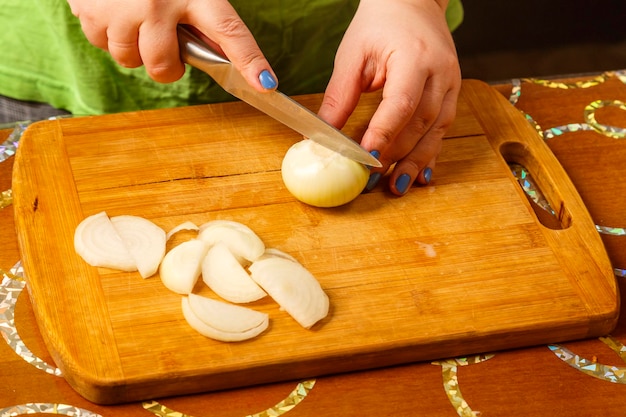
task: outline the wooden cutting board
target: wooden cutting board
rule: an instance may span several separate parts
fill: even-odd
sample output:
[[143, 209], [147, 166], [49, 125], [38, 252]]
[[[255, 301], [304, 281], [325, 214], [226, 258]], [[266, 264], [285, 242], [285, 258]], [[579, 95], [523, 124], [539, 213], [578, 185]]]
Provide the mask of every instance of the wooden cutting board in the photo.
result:
[[[597, 336], [610, 332], [616, 324], [619, 303], [615, 277], [595, 226], [561, 166], [522, 114], [483, 82], [464, 80], [456, 122], [448, 133], [430, 186], [413, 188], [404, 198], [393, 197], [383, 184], [344, 207], [318, 209], [296, 202], [281, 183], [280, 163], [287, 148], [301, 137], [245, 104], [234, 103], [41, 122], [30, 127], [21, 141], [14, 170], [13, 187], [18, 237], [33, 308], [48, 349], [70, 384], [83, 396], [96, 403], [117, 403], [234, 387]], [[90, 267], [73, 250], [73, 233], [82, 218], [104, 210], [111, 216], [129, 214], [147, 217], [167, 231], [186, 220], [200, 224], [213, 219], [231, 219], [248, 225], [269, 245], [291, 253], [316, 276], [331, 299], [330, 315], [311, 330], [301, 328], [268, 297], [250, 306], [270, 314], [271, 326], [262, 336], [243, 343], [222, 343], [205, 338], [188, 327], [181, 313], [180, 296], [165, 289], [158, 276], [144, 280], [137, 274]], [[558, 230], [541, 225], [525, 195], [508, 168], [507, 161], [526, 165], [558, 215]], [[380, 99], [375, 94], [364, 96], [345, 133], [359, 138]], [[296, 97], [303, 104], [316, 111], [321, 95]]]

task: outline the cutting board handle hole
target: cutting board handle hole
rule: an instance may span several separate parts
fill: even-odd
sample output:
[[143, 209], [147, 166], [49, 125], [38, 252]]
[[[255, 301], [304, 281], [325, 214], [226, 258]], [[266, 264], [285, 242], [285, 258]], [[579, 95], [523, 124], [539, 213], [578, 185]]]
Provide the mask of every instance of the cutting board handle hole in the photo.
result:
[[544, 171], [526, 147], [519, 143], [515, 142], [506, 142], [500, 147], [500, 151], [504, 159], [507, 163], [530, 204], [537, 219], [544, 227], [555, 230], [561, 230], [569, 228], [572, 222], [571, 216], [562, 199], [554, 193], [555, 188], [546, 183], [547, 176]]

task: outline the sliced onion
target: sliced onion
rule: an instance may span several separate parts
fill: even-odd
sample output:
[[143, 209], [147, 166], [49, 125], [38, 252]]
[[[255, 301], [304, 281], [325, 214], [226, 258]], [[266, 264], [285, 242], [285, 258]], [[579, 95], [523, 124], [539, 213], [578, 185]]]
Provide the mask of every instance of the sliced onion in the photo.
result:
[[[151, 276], [160, 268], [161, 279], [166, 287], [175, 292], [185, 295], [182, 299], [183, 314], [191, 326], [205, 336], [224, 341], [238, 341], [254, 337], [267, 329], [269, 321], [267, 314], [223, 302], [202, 297], [192, 293], [201, 273], [205, 282], [217, 295], [233, 303], [246, 303], [258, 300], [268, 294], [303, 327], [309, 328], [329, 314], [329, 299], [314, 276], [292, 256], [276, 248], [267, 248], [258, 236], [248, 227], [238, 222], [222, 220], [208, 222], [198, 228], [192, 222], [186, 222], [166, 233], [154, 223], [142, 217], [126, 215], [109, 218], [104, 211], [83, 220], [76, 229], [74, 238], [75, 250], [90, 265], [129, 271], [139, 270], [143, 278]], [[198, 238], [183, 242], [165, 254], [166, 240], [179, 231], [184, 229], [199, 230]], [[242, 262], [249, 264], [250, 275], [246, 270]]]
[[244, 332], [258, 327], [268, 321], [268, 315], [249, 308], [235, 305], [191, 293], [188, 297], [190, 307], [192, 311], [206, 323], [219, 330], [230, 332]]
[[126, 248], [135, 261], [138, 271], [143, 278], [147, 278], [155, 274], [159, 267], [159, 265], [165, 254], [166, 246], [166, 235], [165, 231], [149, 220], [138, 216], [123, 215], [113, 217], [110, 219]]
[[283, 182], [290, 193], [297, 199], [309, 205], [320, 207], [333, 207], [343, 205], [355, 199], [364, 189], [369, 178], [369, 171], [367, 167], [359, 163], [349, 159], [320, 145], [313, 141], [306, 139], [292, 145], [283, 158], [281, 171]]
[[205, 242], [197, 239], [191, 239], [180, 244], [171, 249], [164, 257], [160, 264], [159, 274], [162, 281], [165, 286], [172, 291], [181, 294], [187, 294], [191, 293], [201, 274], [202, 262], [206, 255], [209, 248]]
[[291, 255], [283, 251], [276, 248], [266, 248], [266, 249], [262, 256], [257, 259], [258, 260], [259, 260], [272, 257], [278, 257], [290, 260], [291, 261], [298, 263], [298, 260]]
[[204, 336], [226, 342], [243, 341], [257, 336], [267, 329], [269, 324], [269, 318], [267, 314], [244, 307], [230, 304], [193, 294], [182, 298], [182, 312], [189, 325]]
[[226, 245], [220, 242], [213, 245], [209, 250], [202, 264], [202, 277], [204, 282], [218, 295], [224, 299], [236, 303], [249, 303], [260, 299], [268, 295], [252, 279], [234, 255]]
[[226, 245], [234, 256], [243, 258], [249, 261], [253, 261], [263, 254], [265, 250], [265, 246], [263, 242], [255, 232], [247, 226], [238, 222], [226, 220], [216, 220], [205, 223], [200, 226], [200, 231], [198, 238], [206, 242], [210, 245], [220, 242]]
[[273, 256], [256, 261], [249, 267], [252, 279], [256, 282], [290, 315], [304, 328], [310, 328], [317, 322], [327, 316], [329, 309], [329, 299], [317, 280], [306, 268], [299, 263], [281, 257]]
[[169, 231], [166, 236], [166, 240], [170, 241], [169, 240], [172, 236], [180, 231], [185, 230], [190, 230], [199, 231], [199, 227], [194, 223], [190, 221], [187, 221], [181, 224], [180, 224]]
[[76, 252], [89, 264], [96, 267], [103, 267], [127, 271], [137, 271], [136, 261], [131, 255], [112, 223], [105, 211], [86, 217], [78, 226], [75, 231], [74, 242]]

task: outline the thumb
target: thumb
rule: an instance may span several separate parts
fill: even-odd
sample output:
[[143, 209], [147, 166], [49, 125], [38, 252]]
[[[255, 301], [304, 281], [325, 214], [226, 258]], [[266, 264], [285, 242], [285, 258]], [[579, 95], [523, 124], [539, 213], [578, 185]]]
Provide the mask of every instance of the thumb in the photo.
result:
[[212, 3], [210, 10], [198, 10], [190, 13], [190, 23], [210, 40], [210, 44], [216, 45], [224, 54], [252, 87], [259, 91], [275, 90], [278, 85], [277, 77], [258, 45], [249, 29], [228, 1], [220, 0]]

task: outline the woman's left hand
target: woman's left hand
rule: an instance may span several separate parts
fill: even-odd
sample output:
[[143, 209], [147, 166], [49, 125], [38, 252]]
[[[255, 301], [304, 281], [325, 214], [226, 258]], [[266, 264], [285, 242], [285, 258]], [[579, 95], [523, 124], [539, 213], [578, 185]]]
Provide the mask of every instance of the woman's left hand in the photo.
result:
[[383, 167], [372, 170], [367, 189], [372, 189], [384, 173], [395, 163], [389, 182], [392, 194], [404, 195], [414, 182], [428, 184], [442, 145], [442, 137], [455, 118], [457, 100], [461, 84], [461, 75], [455, 46], [445, 18], [446, 1], [424, 0], [362, 0], [337, 52], [334, 70], [319, 111], [321, 117], [338, 128], [342, 128], [356, 107], [361, 93], [382, 89], [382, 99], [360, 143], [364, 148], [378, 155]]

